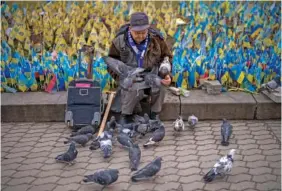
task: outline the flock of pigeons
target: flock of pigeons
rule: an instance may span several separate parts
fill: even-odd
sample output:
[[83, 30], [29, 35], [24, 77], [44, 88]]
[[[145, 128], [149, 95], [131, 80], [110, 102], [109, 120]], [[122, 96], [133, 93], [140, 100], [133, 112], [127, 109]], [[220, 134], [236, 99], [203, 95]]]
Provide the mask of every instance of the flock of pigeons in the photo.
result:
[[[156, 175], [161, 169], [162, 158], [158, 157], [156, 158], [144, 167], [138, 170], [141, 158], [141, 151], [136, 139], [144, 137], [148, 133], [152, 133], [148, 141], [142, 146], [145, 148], [158, 144], [165, 136], [165, 128], [160, 119], [152, 120], [149, 118], [148, 114], [144, 114], [144, 116], [135, 115], [133, 123], [122, 125], [117, 122], [114, 116], [108, 121], [104, 131], [99, 136], [94, 139], [89, 148], [91, 150], [96, 150], [100, 149], [104, 158], [109, 158], [112, 154], [112, 150], [115, 131], [119, 132], [116, 137], [117, 142], [125, 149], [128, 151], [131, 171], [136, 171], [130, 179], [135, 182], [148, 179]], [[70, 135], [64, 143], [66, 144], [70, 143], [69, 149], [64, 153], [59, 155], [54, 159], [58, 162], [64, 162], [70, 164], [75, 164], [75, 160], [78, 154], [76, 147], [77, 144], [84, 147], [93, 137], [95, 130], [92, 126], [85, 126]], [[217, 175], [222, 176], [231, 170], [234, 156], [236, 150], [232, 149], [226, 156], [221, 158], [208, 173], [204, 176], [204, 180], [207, 182], [213, 181]], [[83, 182], [92, 182], [100, 184], [104, 187], [117, 181], [119, 172], [118, 169], [97, 170], [94, 174], [87, 175], [84, 177]], [[229, 145], [229, 139], [232, 133], [232, 126], [227, 120], [223, 119], [223, 123], [221, 129], [222, 140], [221, 144], [225, 146]], [[174, 123], [174, 128], [175, 132], [180, 132], [186, 129], [181, 116]], [[188, 124], [191, 129], [194, 128], [198, 121], [198, 118], [193, 115], [188, 118]]]

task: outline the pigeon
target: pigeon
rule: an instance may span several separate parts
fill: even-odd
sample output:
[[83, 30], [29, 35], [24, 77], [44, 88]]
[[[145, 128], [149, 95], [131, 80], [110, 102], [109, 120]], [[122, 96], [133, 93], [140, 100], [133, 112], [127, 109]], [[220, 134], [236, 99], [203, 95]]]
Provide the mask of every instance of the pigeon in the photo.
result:
[[154, 131], [160, 127], [162, 123], [160, 123], [162, 122], [158, 119], [154, 120], [149, 120], [149, 130], [147, 131], [152, 132]]
[[222, 140], [221, 144], [224, 146], [228, 146], [229, 144], [229, 139], [232, 133], [232, 128], [233, 128], [231, 124], [225, 119], [223, 119], [223, 122], [221, 128], [221, 132]]
[[117, 169], [107, 169], [105, 170], [99, 170], [97, 171], [93, 174], [88, 175], [84, 176], [83, 182], [87, 183], [91, 182], [95, 182], [96, 183], [104, 186], [102, 190], [107, 186], [117, 181], [119, 172]]
[[95, 133], [95, 129], [90, 125], [86, 125], [88, 126], [85, 126], [80, 129], [76, 132], [72, 132], [71, 136], [69, 137], [73, 137], [79, 135], [90, 134], [88, 133], [93, 134]]
[[108, 122], [107, 123], [107, 130], [111, 129], [115, 129], [117, 126], [116, 125], [116, 121], [115, 116], [112, 116]]
[[91, 150], [98, 150], [96, 149], [100, 148], [100, 142], [98, 140], [94, 140], [91, 144], [89, 148]]
[[169, 58], [167, 57], [166, 56], [161, 64], [160, 63], [159, 73], [162, 78], [166, 78], [164, 77], [169, 74], [171, 71], [171, 65], [169, 61]]
[[129, 155], [130, 163], [130, 167], [131, 171], [135, 171], [137, 170], [140, 163], [141, 153], [141, 151], [138, 145], [139, 144], [133, 144], [129, 149]]
[[144, 124], [148, 124], [150, 119], [148, 114], [146, 112], [143, 117], [138, 115], [135, 115], [133, 116], [134, 120], [133, 118], [134, 122]]
[[185, 130], [185, 126], [183, 120], [181, 116], [180, 116], [175, 120], [177, 121], [173, 122], [174, 126], [174, 131], [181, 132], [179, 131], [184, 131]]
[[139, 170], [135, 173], [133, 175], [131, 178], [132, 181], [135, 182], [142, 180], [145, 180], [150, 178], [157, 174], [160, 170], [161, 168], [161, 164], [162, 158], [160, 157], [158, 157], [155, 159], [150, 163], [146, 165], [146, 166]]
[[139, 133], [144, 136], [146, 136], [144, 135], [148, 132], [149, 128], [149, 125], [147, 124], [139, 124], [139, 125], [135, 127], [134, 131]]
[[162, 141], [165, 135], [165, 128], [163, 124], [161, 124], [159, 128], [155, 131], [154, 132], [152, 136], [149, 140], [149, 141], [144, 144], [143, 147], [145, 147], [145, 148], [149, 146], [150, 145], [154, 145], [154, 144], [159, 142]]
[[155, 93], [159, 92], [161, 85], [161, 81], [162, 79], [157, 75], [153, 73], [149, 73], [146, 75], [145, 76], [144, 80], [146, 85], [147, 85], [151, 88], [151, 92], [154, 93]]
[[120, 133], [117, 137], [117, 141], [124, 147], [127, 148], [131, 147], [133, 143], [130, 137], [126, 134], [121, 133], [121, 135]]
[[68, 151], [64, 153], [59, 155], [54, 159], [59, 162], [64, 162], [69, 164], [73, 164], [75, 159], [76, 159], [78, 152], [76, 149], [75, 144], [76, 143], [72, 142], [71, 143], [68, 150], [66, 150]]
[[133, 137], [134, 133], [134, 130], [132, 130], [125, 128], [120, 127], [119, 129], [118, 127], [118, 133], [123, 134], [125, 134], [129, 136], [130, 138]]
[[262, 84], [260, 90], [259, 88], [259, 92], [261, 92], [265, 90], [266, 90], [270, 93], [271, 92], [276, 90], [274, 89], [277, 89], [280, 85], [281, 87], [281, 81], [279, 76], [276, 77], [272, 80], [264, 84]]
[[213, 181], [216, 177], [217, 175], [224, 176], [226, 173], [231, 171], [233, 163], [235, 151], [236, 151], [235, 149], [231, 149], [229, 153], [225, 156], [219, 159], [214, 166], [204, 177], [205, 182], [209, 182]]
[[137, 123], [133, 122], [135, 123], [130, 123], [124, 124], [121, 126], [125, 129], [127, 129], [134, 130], [136, 127], [137, 125], [138, 127], [139, 123]]
[[65, 138], [68, 140], [63, 142], [65, 143], [63, 144], [67, 144], [73, 141], [74, 142], [83, 146], [85, 146], [90, 139], [91, 139], [93, 135], [89, 133], [85, 135], [78, 135], [73, 137], [67, 138], [69, 137]]
[[99, 138], [100, 146], [100, 147], [104, 154], [104, 158], [109, 158], [111, 156], [112, 152], [112, 138], [113, 136], [111, 132], [105, 131], [103, 132], [102, 133]]
[[198, 123], [198, 118], [194, 115], [192, 115], [188, 117], [188, 124], [190, 128], [194, 128], [197, 123]]
[[131, 67], [127, 65], [119, 60], [112, 58], [108, 56], [104, 56], [103, 59], [108, 67], [116, 74], [119, 76], [119, 84], [122, 88], [126, 90], [130, 89], [133, 85], [134, 82], [137, 77], [137, 75], [143, 72], [144, 72], [145, 69], [143, 68], [138, 67], [138, 68]]

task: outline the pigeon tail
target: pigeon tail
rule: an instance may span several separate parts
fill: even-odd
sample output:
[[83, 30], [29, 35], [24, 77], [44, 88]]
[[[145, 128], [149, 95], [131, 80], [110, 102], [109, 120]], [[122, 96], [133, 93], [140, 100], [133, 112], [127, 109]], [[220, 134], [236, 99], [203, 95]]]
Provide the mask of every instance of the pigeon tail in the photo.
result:
[[216, 175], [213, 169], [212, 169], [203, 177], [205, 178], [203, 178], [205, 182], [210, 182], [214, 180], [216, 176]]
[[228, 146], [229, 144], [229, 136], [224, 136], [223, 134], [222, 138], [222, 142], [220, 143], [224, 146]]
[[148, 146], [156, 144], [155, 143], [155, 141], [150, 140], [142, 146], [145, 148], [148, 147]]
[[149, 179], [143, 176], [140, 176], [140, 174], [136, 174], [132, 176], [131, 179], [133, 182], [137, 182], [142, 180]]

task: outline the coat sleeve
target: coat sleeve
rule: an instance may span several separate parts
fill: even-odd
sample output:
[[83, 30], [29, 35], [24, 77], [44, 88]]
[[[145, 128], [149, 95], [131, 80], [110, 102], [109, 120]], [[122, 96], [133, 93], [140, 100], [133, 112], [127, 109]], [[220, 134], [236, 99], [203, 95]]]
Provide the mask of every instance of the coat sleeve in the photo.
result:
[[[114, 44], [113, 42], [110, 48], [108, 56], [113, 58], [116, 59], [120, 60], [120, 53]], [[119, 80], [118, 75], [113, 72], [108, 66], [107, 69], [108, 72], [115, 81], [118, 81]]]

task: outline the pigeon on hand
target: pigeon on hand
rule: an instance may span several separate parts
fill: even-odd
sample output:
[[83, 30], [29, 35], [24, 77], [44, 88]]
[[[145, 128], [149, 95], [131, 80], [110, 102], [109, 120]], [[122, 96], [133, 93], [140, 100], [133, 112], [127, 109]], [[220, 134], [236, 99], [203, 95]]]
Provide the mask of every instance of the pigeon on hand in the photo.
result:
[[270, 93], [276, 89], [280, 86], [281, 86], [281, 81], [279, 76], [276, 77], [272, 80], [264, 84], [262, 84], [260, 90], [259, 88], [259, 92], [261, 92], [265, 90], [266, 90]]
[[181, 116], [180, 116], [175, 120], [177, 121], [173, 122], [174, 126], [174, 131], [181, 132], [179, 131], [184, 131], [185, 130], [185, 126], [183, 120]]
[[67, 152], [64, 153], [59, 155], [54, 159], [59, 162], [64, 162], [69, 164], [73, 164], [75, 159], [76, 159], [78, 152], [76, 149], [74, 141], [73, 143], [72, 141]]
[[206, 182], [210, 182], [214, 180], [215, 179], [217, 175], [223, 176], [227, 173], [231, 171], [233, 163], [235, 151], [236, 151], [235, 149], [231, 149], [229, 153], [225, 156], [219, 159], [221, 160], [217, 161], [213, 168], [204, 176], [204, 179]]
[[130, 148], [131, 147], [133, 143], [130, 137], [126, 134], [121, 133], [121, 135], [120, 133], [117, 137], [117, 140], [122, 146], [126, 148]]
[[95, 130], [93, 126], [89, 125], [83, 127], [82, 128], [75, 132], [71, 132], [73, 133], [69, 136], [72, 137], [79, 135], [92, 134], [96, 133], [95, 132]]
[[188, 117], [188, 124], [190, 128], [194, 128], [197, 123], [198, 123], [198, 118], [194, 115], [192, 115]]
[[129, 152], [130, 166], [131, 171], [135, 171], [137, 170], [140, 163], [141, 153], [141, 151], [138, 145], [139, 144], [133, 144], [132, 147], [129, 148]]
[[133, 175], [131, 178], [132, 181], [136, 182], [141, 180], [145, 180], [150, 178], [157, 174], [160, 170], [161, 168], [161, 164], [162, 158], [160, 157], [158, 157], [155, 159], [150, 163], [141, 169], [139, 170], [135, 173]]
[[103, 58], [108, 67], [117, 75], [119, 76], [119, 85], [124, 89], [129, 89], [132, 87], [135, 80], [138, 74], [142, 73], [146, 69], [138, 67], [137, 68], [131, 67], [127, 65], [121, 61], [110, 57], [108, 56], [103, 57]]
[[90, 139], [94, 136], [93, 135], [89, 133], [85, 135], [78, 135], [73, 137], [67, 138], [69, 137], [66, 137], [67, 141], [64, 141], [64, 144], [67, 144], [73, 141], [74, 142], [83, 146], [85, 146], [89, 140], [92, 140]]
[[87, 183], [91, 182], [95, 182], [96, 183], [104, 186], [102, 190], [107, 186], [117, 181], [119, 172], [117, 169], [107, 169], [105, 170], [99, 170], [97, 171], [93, 174], [88, 175], [84, 176], [83, 182]]
[[149, 140], [149, 141], [144, 144], [143, 147], [145, 147], [145, 148], [149, 146], [150, 145], [155, 145], [155, 143], [158, 143], [163, 140], [163, 139], [165, 135], [165, 128], [163, 124], [161, 124], [159, 128], [155, 131], [154, 132], [152, 136]]
[[224, 146], [228, 146], [229, 144], [229, 139], [232, 133], [232, 129], [233, 129], [232, 125], [225, 119], [223, 119], [223, 122], [221, 128], [221, 132], [222, 140], [221, 144]]
[[148, 114], [146, 112], [143, 117], [138, 115], [135, 115], [133, 116], [134, 120], [133, 118], [134, 122], [144, 124], [148, 124], [150, 119]]
[[171, 71], [171, 65], [169, 61], [169, 58], [167, 57], [165, 57], [163, 61], [160, 65], [159, 72], [160, 77], [164, 79], [166, 75], [168, 75]]

